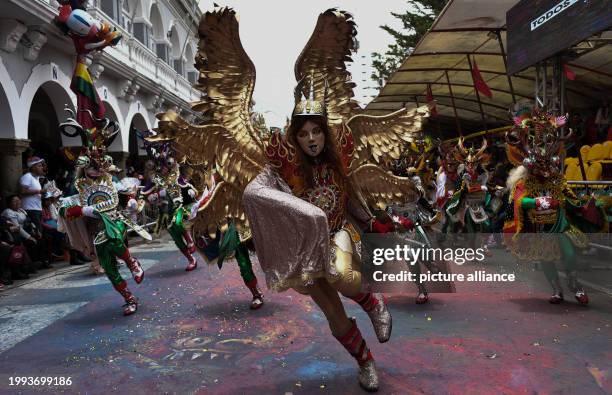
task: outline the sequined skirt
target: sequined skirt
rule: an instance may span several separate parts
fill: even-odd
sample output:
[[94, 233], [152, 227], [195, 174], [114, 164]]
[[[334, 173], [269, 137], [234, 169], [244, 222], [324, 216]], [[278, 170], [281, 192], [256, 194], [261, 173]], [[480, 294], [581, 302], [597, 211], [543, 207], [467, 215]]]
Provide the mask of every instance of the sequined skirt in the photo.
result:
[[348, 224], [333, 234], [329, 231], [327, 217], [321, 209], [291, 194], [291, 190], [275, 171], [268, 167], [257, 176], [246, 188], [243, 197], [244, 208], [250, 224], [259, 262], [265, 274], [268, 288], [280, 291], [293, 288], [301, 292], [307, 292], [307, 287], [321, 277], [332, 283], [339, 281], [361, 284], [361, 276], [359, 272], [358, 234], [352, 226]]

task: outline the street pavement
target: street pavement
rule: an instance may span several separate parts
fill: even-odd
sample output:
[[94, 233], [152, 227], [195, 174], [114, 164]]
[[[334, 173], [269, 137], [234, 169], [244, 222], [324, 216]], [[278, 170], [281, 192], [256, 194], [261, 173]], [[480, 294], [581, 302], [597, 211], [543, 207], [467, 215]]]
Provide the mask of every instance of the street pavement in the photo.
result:
[[[0, 393], [171, 394], [362, 394], [356, 380], [356, 364], [330, 334], [325, 318], [309, 298], [290, 291], [279, 293], [265, 292], [265, 307], [256, 311], [249, 310], [250, 294], [243, 285], [235, 261], [227, 261], [222, 269], [202, 264], [195, 272], [184, 272], [185, 259], [166, 238], [157, 243], [140, 245], [132, 249], [146, 267], [145, 281], [139, 285], [134, 284], [125, 267], [121, 269], [141, 303], [136, 315], [124, 318], [121, 313], [122, 300], [105, 277], [94, 277], [84, 267], [66, 268], [0, 293]], [[612, 394], [612, 292], [606, 286], [610, 276], [589, 274], [594, 284], [600, 276], [599, 291], [590, 288], [591, 306], [579, 306], [567, 293], [564, 305], [550, 305], [547, 301], [549, 293], [541, 272], [518, 266], [505, 252], [495, 249], [495, 265], [454, 266], [454, 271], [468, 273], [477, 270], [516, 272], [518, 279], [513, 283], [456, 283], [456, 293], [432, 294], [428, 305], [415, 305], [413, 292], [387, 295], [394, 324], [391, 341], [379, 345], [367, 317], [353, 301], [345, 300], [348, 314], [354, 316], [379, 366], [382, 394]], [[44, 377], [70, 377], [71, 386], [9, 385], [13, 377]], [[256, 262], [256, 273], [265, 290], [264, 278]]]

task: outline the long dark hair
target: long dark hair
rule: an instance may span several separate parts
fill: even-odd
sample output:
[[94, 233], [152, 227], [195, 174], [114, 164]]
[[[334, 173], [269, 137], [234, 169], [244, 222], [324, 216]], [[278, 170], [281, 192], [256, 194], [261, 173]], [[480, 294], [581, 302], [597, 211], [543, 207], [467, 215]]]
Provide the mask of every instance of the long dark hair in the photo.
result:
[[7, 196], [5, 200], [6, 207], [9, 208], [12, 202], [12, 201], [15, 197], [20, 198], [20, 195], [16, 194], [12, 194], [8, 196]]
[[[288, 130], [287, 137], [289, 141], [296, 149], [297, 154], [299, 158], [300, 168], [304, 175], [308, 186], [312, 188], [314, 185], [313, 166], [317, 163], [328, 163], [339, 177], [341, 182], [348, 188], [349, 193], [351, 193], [350, 182], [345, 168], [340, 157], [340, 153], [336, 144], [336, 140], [330, 130], [326, 119], [321, 116], [297, 116], [292, 118], [290, 126]], [[311, 121], [319, 126], [322, 130], [325, 136], [325, 142], [323, 150], [320, 155], [316, 158], [306, 154], [301, 148], [297, 140], [297, 135], [307, 121]]]

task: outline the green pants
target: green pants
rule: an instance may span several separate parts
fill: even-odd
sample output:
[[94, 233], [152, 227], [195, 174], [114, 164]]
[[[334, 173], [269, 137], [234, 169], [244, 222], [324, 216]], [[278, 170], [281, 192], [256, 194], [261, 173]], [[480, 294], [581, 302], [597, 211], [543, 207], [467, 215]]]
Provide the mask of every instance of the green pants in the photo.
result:
[[111, 283], [115, 286], [124, 281], [119, 272], [117, 258], [124, 255], [127, 249], [122, 239], [115, 238], [109, 239], [103, 243], [95, 246], [100, 265], [104, 268], [105, 272]]
[[248, 250], [244, 243], [240, 243], [236, 250], [235, 256], [239, 266], [241, 276], [245, 282], [249, 282], [251, 281], [256, 277], [252, 269], [252, 264], [250, 260]]
[[244, 243], [240, 241], [239, 235], [233, 222], [232, 222], [224, 235], [219, 247], [218, 267], [221, 267], [225, 258], [233, 252], [235, 254], [236, 260], [239, 266], [241, 276], [245, 282], [250, 282], [256, 277], [252, 269], [252, 264], [249, 256], [248, 249]]
[[[570, 273], [576, 270], [576, 254], [574, 246], [570, 239], [566, 236], [562, 234], [559, 234], [559, 238], [558, 240], [561, 251], [561, 260], [564, 268], [567, 273]], [[542, 269], [550, 282], [558, 278], [557, 270], [555, 262], [544, 262], [542, 265]]]
[[185, 231], [184, 220], [184, 216], [186, 211], [182, 206], [175, 210], [175, 211], [171, 225], [167, 228], [169, 233], [176, 245], [181, 251], [186, 249], [187, 245], [183, 235]]

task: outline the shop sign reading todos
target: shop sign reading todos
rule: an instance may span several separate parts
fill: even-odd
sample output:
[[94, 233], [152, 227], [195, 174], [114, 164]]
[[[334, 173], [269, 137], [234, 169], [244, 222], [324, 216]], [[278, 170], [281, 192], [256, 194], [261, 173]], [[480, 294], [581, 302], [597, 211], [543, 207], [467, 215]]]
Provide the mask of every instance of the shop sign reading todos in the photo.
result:
[[555, 55], [563, 52], [594, 35], [612, 29], [612, 0], [520, 0], [506, 13], [507, 36], [507, 73], [512, 75]]
[[580, 0], [562, 0], [562, 1], [537, 18], [531, 21], [531, 31], [535, 30], [549, 21], [553, 18], [561, 13]]

